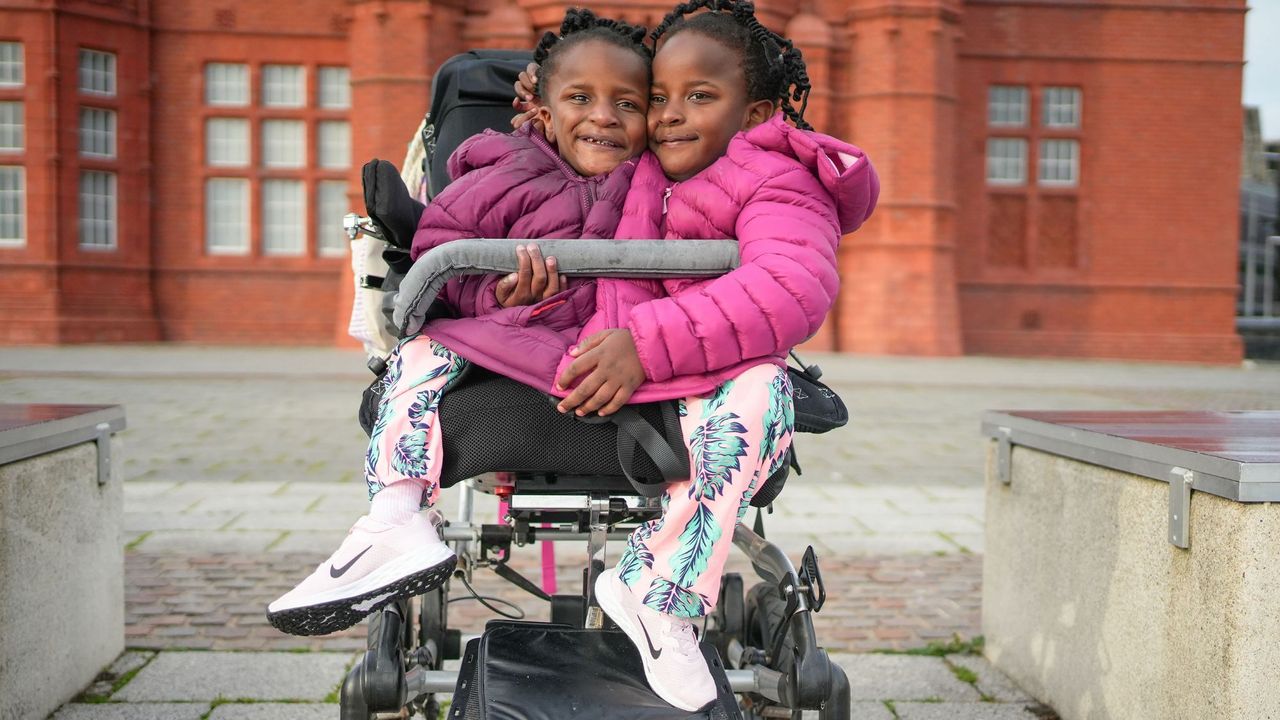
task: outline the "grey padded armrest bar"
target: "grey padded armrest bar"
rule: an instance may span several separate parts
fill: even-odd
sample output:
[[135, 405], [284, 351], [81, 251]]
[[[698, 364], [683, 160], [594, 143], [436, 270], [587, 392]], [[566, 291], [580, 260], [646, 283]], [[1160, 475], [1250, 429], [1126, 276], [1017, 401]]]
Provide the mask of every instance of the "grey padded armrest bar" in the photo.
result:
[[517, 271], [516, 245], [538, 244], [543, 256], [555, 256], [560, 273], [567, 276], [614, 277], [653, 279], [717, 276], [736, 268], [739, 262], [738, 243], [732, 240], [580, 240], [469, 239], [450, 242], [435, 248], [419, 258], [402, 281], [396, 299], [393, 320], [404, 338], [421, 330], [426, 312], [447, 281], [457, 276], [483, 274], [506, 274]]

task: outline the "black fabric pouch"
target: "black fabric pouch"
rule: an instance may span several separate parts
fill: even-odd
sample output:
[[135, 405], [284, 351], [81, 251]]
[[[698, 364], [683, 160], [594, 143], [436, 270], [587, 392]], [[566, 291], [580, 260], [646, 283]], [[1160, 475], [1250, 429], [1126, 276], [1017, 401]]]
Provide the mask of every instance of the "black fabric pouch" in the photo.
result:
[[849, 419], [847, 407], [837, 394], [806, 369], [787, 367], [788, 372], [793, 388], [793, 397], [795, 416], [795, 431], [799, 432], [820, 434], [846, 425]]

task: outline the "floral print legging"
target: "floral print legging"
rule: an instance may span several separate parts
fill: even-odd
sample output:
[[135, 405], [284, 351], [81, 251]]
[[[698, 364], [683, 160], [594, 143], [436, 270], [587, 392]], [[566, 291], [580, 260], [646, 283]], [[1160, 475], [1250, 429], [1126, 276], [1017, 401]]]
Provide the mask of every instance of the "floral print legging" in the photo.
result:
[[[755, 492], [786, 460], [794, 425], [791, 384], [785, 371], [769, 363], [748, 369], [705, 396], [690, 396], [679, 401], [680, 424], [690, 453], [691, 479], [668, 484], [661, 498], [662, 516], [640, 526], [629, 538], [618, 567], [622, 578], [653, 610], [681, 617], [700, 617], [715, 608], [723, 569], [732, 543], [733, 528], [744, 515]], [[434, 506], [439, 491], [441, 436], [436, 419], [440, 398], [462, 373], [468, 362], [423, 334], [402, 342], [389, 358], [384, 393], [366, 457], [365, 475], [370, 497], [391, 483], [412, 482], [422, 488], [422, 508]]]

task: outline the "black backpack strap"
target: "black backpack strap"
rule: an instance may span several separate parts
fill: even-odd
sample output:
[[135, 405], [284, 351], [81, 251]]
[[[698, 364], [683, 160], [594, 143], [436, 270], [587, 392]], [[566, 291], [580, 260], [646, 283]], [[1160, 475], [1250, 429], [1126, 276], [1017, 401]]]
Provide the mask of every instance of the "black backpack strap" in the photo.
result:
[[[688, 456], [682, 440], [674, 402], [664, 402], [661, 407], [664, 425], [665, 435], [642, 418], [634, 408], [626, 406], [607, 418], [617, 426], [617, 455], [622, 471], [637, 493], [645, 497], [659, 497], [664, 490], [665, 483], [689, 480]], [[647, 454], [662, 474], [664, 483], [646, 483], [636, 480], [631, 473], [634, 462], [637, 446]]]

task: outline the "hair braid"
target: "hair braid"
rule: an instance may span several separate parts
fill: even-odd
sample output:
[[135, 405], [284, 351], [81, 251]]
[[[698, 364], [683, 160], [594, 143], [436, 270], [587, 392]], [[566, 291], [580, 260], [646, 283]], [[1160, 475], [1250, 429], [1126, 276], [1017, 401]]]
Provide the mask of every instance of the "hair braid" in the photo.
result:
[[[749, 0], [690, 0], [676, 6], [649, 34], [655, 45], [660, 39], [687, 30], [697, 32], [720, 42], [741, 54], [749, 101], [768, 100], [777, 102], [784, 115], [801, 129], [812, 129], [803, 117], [807, 107], [811, 84], [801, 51], [789, 40], [763, 26], [756, 17], [754, 4]], [[695, 15], [700, 10], [710, 11]]]
[[545, 92], [547, 80], [556, 72], [558, 59], [568, 48], [590, 39], [601, 40], [634, 52], [644, 61], [646, 68], [651, 64], [652, 53], [644, 41], [647, 34], [646, 28], [619, 20], [597, 16], [590, 10], [583, 8], [571, 8], [566, 11], [559, 33], [545, 32], [534, 49], [534, 62], [540, 66], [536, 91], [541, 97]]

